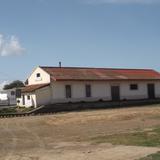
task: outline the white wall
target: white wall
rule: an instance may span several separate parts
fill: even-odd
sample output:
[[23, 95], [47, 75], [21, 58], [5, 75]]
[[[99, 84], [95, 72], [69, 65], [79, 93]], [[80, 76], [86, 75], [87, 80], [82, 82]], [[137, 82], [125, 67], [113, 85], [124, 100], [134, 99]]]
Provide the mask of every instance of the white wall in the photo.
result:
[[[25, 107], [33, 107], [31, 106], [37, 107], [36, 97], [35, 93], [27, 93], [23, 94], [22, 94], [21, 98], [17, 98], [17, 102], [18, 100], [21, 102], [17, 103], [18, 106]], [[23, 97], [22, 99], [23, 96], [24, 95], [25, 101], [25, 105], [23, 105]], [[30, 100], [28, 100], [27, 96], [29, 95], [30, 96]]]
[[8, 105], [8, 98], [7, 93], [0, 93], [0, 105]]
[[[120, 96], [121, 100], [128, 99], [126, 100], [135, 99], [144, 99], [148, 98], [147, 84], [150, 83], [154, 83], [155, 85], [155, 90], [156, 98], [160, 98], [160, 82], [147, 82], [141, 81], [137, 82], [133, 81], [134, 82], [55, 82], [50, 85], [52, 86], [49, 86], [42, 88], [38, 90], [34, 93], [26, 93], [25, 96], [25, 103], [26, 107], [29, 107], [34, 105], [37, 106], [53, 103], [71, 102], [88, 101], [96, 101], [101, 99], [106, 100], [111, 100], [111, 86], [115, 86], [116, 85], [120, 86]], [[72, 91], [72, 98], [67, 99], [65, 93], [65, 85], [71, 85]], [[85, 87], [85, 85], [89, 85], [87, 84], [91, 85], [91, 96], [90, 98], [86, 98]], [[138, 90], [130, 90], [130, 84], [138, 84]], [[27, 94], [31, 95], [31, 100], [27, 100]], [[22, 97], [20, 100], [20, 106], [24, 106], [22, 104]]]
[[[14, 88], [12, 89], [4, 90], [3, 93], [6, 93], [8, 98], [8, 104], [11, 105], [16, 105], [16, 88]], [[14, 95], [11, 94], [12, 90], [14, 93]]]
[[[148, 98], [147, 83], [148, 82], [138, 82], [132, 81], [134, 82], [121, 82], [120, 85], [120, 90], [121, 100], [126, 99], [131, 99], [129, 100], [134, 99], [144, 99]], [[130, 90], [130, 84], [138, 84], [138, 90]]]
[[160, 82], [156, 82], [155, 84], [155, 88], [156, 98], [160, 98]]
[[8, 99], [7, 93], [0, 93], [0, 101], [7, 101]]
[[[157, 82], [151, 81], [143, 81], [137, 82], [133, 81], [131, 82], [121, 83], [121, 99], [125, 99], [123, 98], [130, 99], [144, 99], [149, 98], [148, 95], [148, 90], [147, 85], [150, 84], [154, 84], [155, 86], [155, 94], [156, 98], [160, 98], [160, 81], [155, 81]], [[139, 88], [140, 89], [133, 91], [135, 90], [130, 90], [129, 84], [130, 86], [130, 84], [134, 84], [137, 83]]]
[[[120, 86], [120, 96], [121, 100], [128, 99], [128, 100], [137, 99], [144, 99], [148, 98], [148, 94], [147, 85], [149, 83], [154, 83], [155, 85], [155, 90], [156, 98], [160, 98], [160, 82], [146, 81], [132, 81], [128, 82], [122, 81], [124, 82], [56, 82], [52, 83], [52, 103], [63, 102], [68, 102], [73, 101], [71, 102], [80, 101], [93, 101], [101, 99], [106, 100], [111, 100], [111, 86], [115, 86], [116, 85]], [[65, 94], [65, 85], [71, 85], [72, 89], [72, 98], [66, 99]], [[90, 84], [91, 85], [92, 95], [90, 98], [86, 98], [85, 90], [85, 86], [86, 84]], [[130, 84], [138, 84], [138, 90], [130, 90]]]
[[[42, 105], [50, 104], [51, 102], [51, 90], [50, 86], [49, 86], [39, 89], [32, 93], [22, 93], [22, 94], [21, 98], [17, 98], [17, 100], [21, 101], [20, 102], [16, 104], [19, 106], [24, 107], [32, 107], [32, 106], [36, 107]], [[23, 94], [25, 98], [25, 105], [23, 105]], [[30, 100], [27, 99], [28, 95], [30, 96]]]
[[[50, 75], [42, 69], [39, 67], [37, 67], [33, 72], [28, 79], [28, 85], [41, 84], [46, 83], [50, 83]], [[40, 73], [41, 77], [39, 78], [36, 77], [37, 73]]]
[[48, 86], [43, 88], [42, 88], [38, 90], [36, 90], [35, 95], [36, 93], [37, 106], [43, 105], [46, 104], [50, 104], [51, 102], [52, 97], [51, 96], [51, 90], [50, 86]]
[[[111, 100], [111, 98], [110, 87], [108, 83], [102, 82], [56, 82], [52, 83], [52, 102], [54, 103], [59, 102], [80, 101], [95, 101], [101, 99], [107, 100]], [[67, 99], [65, 93], [65, 85], [71, 85], [72, 89], [72, 98]], [[91, 85], [91, 97], [87, 98], [86, 97], [85, 89], [85, 85], [89, 85], [87, 84]]]

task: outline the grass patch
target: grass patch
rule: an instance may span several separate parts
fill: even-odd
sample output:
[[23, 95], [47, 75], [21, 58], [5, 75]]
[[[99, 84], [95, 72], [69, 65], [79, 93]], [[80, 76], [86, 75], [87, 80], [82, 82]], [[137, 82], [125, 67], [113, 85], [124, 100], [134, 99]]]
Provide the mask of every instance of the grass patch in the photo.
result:
[[33, 110], [35, 108], [33, 107], [26, 107], [28, 108], [24, 107], [17, 107], [17, 113], [22, 113], [20, 112], [24, 113], [22, 112], [28, 112]]
[[148, 131], [132, 133], [125, 133], [112, 135], [100, 136], [92, 138], [91, 139], [93, 142], [98, 143], [111, 143], [115, 145], [125, 145], [142, 146], [159, 147], [160, 147], [160, 128], [156, 128], [158, 129], [153, 129], [152, 131]]
[[160, 152], [153, 154], [143, 158], [139, 159], [140, 160], [160, 160]]
[[148, 117], [151, 119], [160, 119], [160, 115], [155, 115], [153, 116]]
[[4, 114], [13, 113], [21, 113], [28, 112], [34, 109], [33, 107], [26, 108], [24, 107], [11, 107], [7, 108], [4, 108], [0, 109], [0, 114]]
[[0, 114], [11, 113], [16, 113], [17, 111], [16, 112], [16, 107], [12, 107], [10, 108], [6, 108], [0, 109]]

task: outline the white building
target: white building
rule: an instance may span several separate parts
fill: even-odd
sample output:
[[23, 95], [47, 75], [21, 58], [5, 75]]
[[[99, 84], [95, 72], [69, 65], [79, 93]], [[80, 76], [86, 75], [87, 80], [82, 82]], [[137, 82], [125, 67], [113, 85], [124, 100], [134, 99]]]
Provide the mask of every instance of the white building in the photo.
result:
[[27, 80], [28, 84], [22, 91], [22, 96], [18, 99], [19, 101], [18, 105], [28, 107], [33, 106], [35, 107], [47, 104], [60, 103], [72, 102], [89, 101], [95, 101], [102, 100], [107, 101], [130, 100], [145, 99], [149, 99], [160, 98], [160, 73], [150, 69], [118, 69], [96, 68], [89, 68], [67, 67], [37, 67], [30, 75]]
[[0, 96], [1, 94], [0, 98], [1, 96], [0, 100], [1, 98], [1, 102], [6, 104], [7, 105], [13, 105], [11, 106], [16, 105], [17, 101], [16, 103], [16, 88], [12, 88], [14, 89], [9, 89], [1, 91]]
[[6, 93], [0, 92], [0, 106], [8, 105], [8, 97]]

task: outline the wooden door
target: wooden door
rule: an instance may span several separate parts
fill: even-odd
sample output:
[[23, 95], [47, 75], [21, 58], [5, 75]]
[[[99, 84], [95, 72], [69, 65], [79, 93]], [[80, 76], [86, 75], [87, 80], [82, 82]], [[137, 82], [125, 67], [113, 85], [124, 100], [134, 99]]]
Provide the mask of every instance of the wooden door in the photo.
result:
[[148, 86], [148, 98], [151, 99], [155, 99], [155, 85], [153, 84], [148, 84], [147, 88]]
[[24, 106], [25, 104], [25, 95], [22, 96], [22, 102]]
[[111, 86], [111, 93], [112, 101], [119, 101], [120, 99], [120, 87], [118, 86]]

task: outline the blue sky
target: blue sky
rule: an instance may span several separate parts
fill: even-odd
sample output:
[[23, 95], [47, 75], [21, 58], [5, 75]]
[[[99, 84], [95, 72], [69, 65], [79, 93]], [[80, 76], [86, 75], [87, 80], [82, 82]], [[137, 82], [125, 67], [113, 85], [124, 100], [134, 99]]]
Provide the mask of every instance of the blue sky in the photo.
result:
[[41, 65], [56, 66], [60, 60], [63, 66], [80, 66], [103, 67], [138, 68], [152, 68], [160, 71], [160, 0], [0, 0], [0, 83], [7, 81], [11, 81], [15, 79], [25, 80], [31, 71], [37, 66]]

